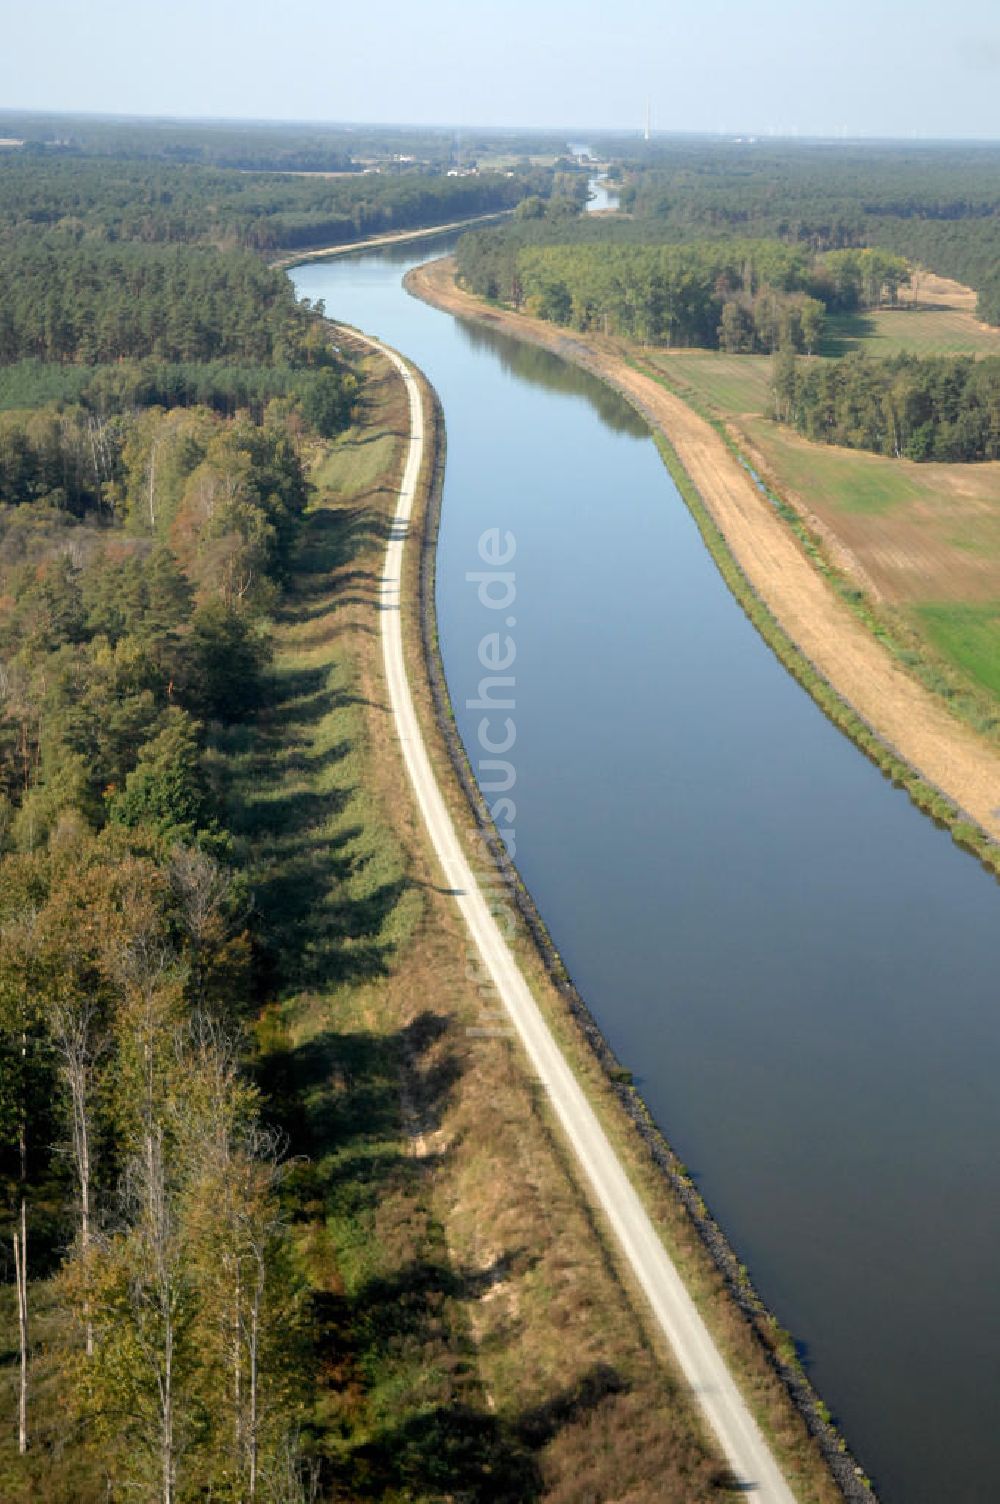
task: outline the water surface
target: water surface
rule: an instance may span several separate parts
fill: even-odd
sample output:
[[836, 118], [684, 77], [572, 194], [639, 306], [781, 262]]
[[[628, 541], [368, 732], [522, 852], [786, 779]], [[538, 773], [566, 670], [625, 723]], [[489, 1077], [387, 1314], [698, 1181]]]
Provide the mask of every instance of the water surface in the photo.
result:
[[[460, 727], [474, 764], [480, 759], [477, 645], [498, 629], [516, 646], [512, 710], [518, 864], [584, 996], [779, 1318], [804, 1343], [811, 1374], [888, 1504], [968, 1504], [1000, 1497], [1000, 1283], [993, 1277], [1000, 1238], [1000, 1009], [997, 1005], [1000, 890], [837, 732], [775, 661], [725, 589], [640, 420], [608, 388], [550, 356], [440, 314], [403, 293], [401, 273], [437, 250], [400, 248], [296, 269], [298, 292], [325, 299], [329, 312], [388, 340], [422, 367], [441, 395], [448, 429], [448, 462], [439, 553], [438, 612], [444, 660]], [[491, 527], [515, 535], [515, 601], [499, 615], [477, 602], [478, 539]]]
[[607, 173], [602, 172], [597, 174], [589, 180], [590, 197], [586, 207], [589, 212], [599, 212], [618, 209], [619, 204], [619, 197], [618, 193], [608, 188], [606, 184]]

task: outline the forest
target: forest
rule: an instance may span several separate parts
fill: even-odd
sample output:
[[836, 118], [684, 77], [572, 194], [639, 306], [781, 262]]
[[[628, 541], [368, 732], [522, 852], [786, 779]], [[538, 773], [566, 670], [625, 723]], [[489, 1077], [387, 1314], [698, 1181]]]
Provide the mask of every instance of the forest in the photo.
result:
[[141, 406], [206, 405], [229, 417], [246, 408], [259, 421], [269, 400], [286, 397], [316, 429], [327, 436], [343, 425], [343, 386], [337, 362], [316, 318], [323, 311], [297, 303], [289, 280], [247, 252], [222, 253], [200, 245], [143, 245], [130, 242], [77, 241], [62, 232], [44, 232], [33, 237], [23, 234], [0, 246], [0, 410], [42, 403], [77, 403], [103, 416]]
[[775, 415], [812, 439], [919, 461], [972, 461], [1000, 459], [1000, 359], [901, 354], [881, 360], [856, 352], [838, 360], [800, 362], [793, 355], [778, 357], [773, 380]]
[[[6, 414], [0, 434], [0, 851], [0, 1167], [5, 1245], [11, 1248], [21, 1344], [19, 1426], [25, 1451], [51, 1430], [51, 1399], [58, 1393], [76, 1470], [107, 1479], [107, 1490], [154, 1492], [165, 1498], [194, 1477], [217, 1498], [268, 1496], [263, 1480], [288, 1467], [297, 1395], [308, 1382], [299, 1318], [301, 1298], [278, 1205], [286, 1147], [262, 1117], [260, 1095], [244, 1065], [256, 969], [249, 896], [231, 860], [231, 843], [207, 754], [211, 737], [259, 705], [268, 653], [267, 622], [307, 490], [295, 440], [279, 421], [226, 420], [201, 408], [165, 412], [156, 406], [104, 424], [77, 410]], [[49, 1280], [44, 1313], [32, 1308], [39, 1279]]]
[[0, 166], [0, 700], [0, 1294], [16, 1451], [0, 1449], [0, 1497], [305, 1499], [310, 1485], [298, 1435], [315, 1371], [303, 1281], [293, 1258], [283, 1198], [296, 1162], [252, 1071], [252, 1034], [265, 964], [252, 900], [234, 848], [214, 746], [258, 712], [267, 694], [270, 627], [308, 496], [306, 453], [349, 423], [361, 390], [355, 366], [332, 346], [321, 308], [297, 303], [289, 282], [247, 251], [209, 244], [209, 177], [189, 186], [187, 230], [133, 237], [143, 216], [170, 215], [169, 197], [130, 197], [136, 177], [81, 170], [74, 195], [64, 168]]
[[5, 365], [24, 359], [87, 364], [148, 357], [177, 362], [226, 359], [245, 363], [294, 364], [300, 359], [310, 322], [307, 312], [297, 306], [289, 281], [246, 252], [223, 255], [208, 247], [93, 243], [53, 232], [0, 244], [0, 361]]
[[755, 142], [661, 142], [624, 154], [613, 138], [602, 146], [615, 156], [623, 182], [621, 204], [648, 233], [678, 240], [725, 236], [770, 236], [822, 250], [877, 244], [977, 289], [983, 321], [1000, 324], [1000, 152], [994, 145], [896, 146]]
[[218, 170], [212, 167], [141, 160], [120, 160], [18, 152], [0, 154], [0, 245], [27, 231], [33, 238], [42, 229], [58, 230], [75, 239], [161, 243], [202, 243], [222, 248], [264, 252], [349, 242], [382, 232], [423, 227], [513, 207], [528, 193], [548, 192], [551, 171], [528, 167], [456, 177], [413, 170], [399, 173], [351, 173], [344, 176], [318, 177]]
[[876, 248], [815, 253], [805, 247], [772, 240], [725, 239], [644, 245], [618, 240], [605, 232], [601, 240], [573, 243], [574, 218], [562, 214], [555, 219], [522, 217], [508, 227], [463, 235], [457, 253], [459, 277], [472, 291], [576, 329], [623, 335], [654, 343], [721, 348], [733, 352], [772, 352], [784, 346], [811, 354], [822, 340], [826, 314], [894, 303], [910, 274], [902, 258]]

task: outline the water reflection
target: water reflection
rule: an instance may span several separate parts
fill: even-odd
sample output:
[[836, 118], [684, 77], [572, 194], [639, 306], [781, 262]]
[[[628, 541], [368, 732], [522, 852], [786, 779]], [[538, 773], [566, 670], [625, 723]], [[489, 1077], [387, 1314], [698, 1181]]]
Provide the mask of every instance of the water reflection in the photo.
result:
[[461, 337], [473, 349], [493, 353], [506, 373], [537, 387], [562, 394], [583, 397], [611, 431], [638, 439], [648, 439], [649, 430], [645, 422], [626, 401], [610, 388], [578, 367], [545, 350], [514, 339], [496, 330], [458, 318], [456, 324]]

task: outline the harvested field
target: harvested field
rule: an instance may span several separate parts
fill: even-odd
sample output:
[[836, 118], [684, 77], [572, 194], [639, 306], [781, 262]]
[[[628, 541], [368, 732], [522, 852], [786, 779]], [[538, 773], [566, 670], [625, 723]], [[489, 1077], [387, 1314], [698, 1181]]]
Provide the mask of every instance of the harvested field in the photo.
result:
[[925, 269], [917, 268], [914, 273], [910, 286], [900, 289], [900, 302], [905, 305], [910, 304], [925, 307], [937, 306], [974, 313], [978, 297], [974, 290], [952, 279], [946, 278]]
[[927, 600], [986, 601], [1000, 596], [1000, 463], [977, 465], [918, 464], [812, 443], [766, 419], [752, 418], [742, 425], [762, 469], [777, 491], [809, 520], [819, 520], [818, 533], [839, 545], [838, 559], [877, 599], [896, 604]]

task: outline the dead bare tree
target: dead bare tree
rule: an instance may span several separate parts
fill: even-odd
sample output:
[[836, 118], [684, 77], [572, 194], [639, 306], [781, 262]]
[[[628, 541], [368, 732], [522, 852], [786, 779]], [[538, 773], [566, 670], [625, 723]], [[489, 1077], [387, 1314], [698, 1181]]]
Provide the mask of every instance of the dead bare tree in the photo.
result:
[[16, 1039], [18, 1085], [17, 1138], [19, 1173], [18, 1203], [13, 1243], [19, 1340], [18, 1425], [18, 1448], [21, 1455], [28, 1451], [29, 1334], [28, 1282], [29, 1276], [27, 1203], [29, 1186], [28, 1169], [30, 1075], [33, 1061], [28, 1049], [38, 1018], [38, 989], [35, 965], [37, 954], [36, 928], [37, 912], [28, 907], [14, 923], [7, 925], [0, 936], [0, 955], [3, 961], [0, 977], [0, 1008], [4, 1029], [10, 1039]]
[[180, 1005], [179, 968], [176, 954], [155, 929], [136, 934], [115, 961], [115, 971], [124, 996], [123, 1016], [120, 1025], [124, 1030], [124, 1055], [131, 1054], [138, 1077], [135, 1106], [139, 1129], [150, 1176], [153, 1172], [154, 1135], [165, 1085], [160, 1068], [162, 1054], [169, 1046], [174, 1016]]
[[26, 1198], [22, 1193], [19, 1211], [19, 1230], [15, 1231], [13, 1238], [20, 1355], [18, 1417], [18, 1453], [24, 1455], [28, 1449], [27, 1407], [28, 1403], [28, 1347], [29, 1339], [27, 1291], [28, 1271]]
[[145, 1148], [130, 1163], [125, 1178], [125, 1198], [132, 1225], [127, 1254], [129, 1267], [128, 1292], [134, 1336], [154, 1397], [154, 1427], [148, 1443], [157, 1460], [158, 1486], [161, 1504], [175, 1504], [179, 1448], [176, 1400], [178, 1338], [187, 1302], [188, 1284], [183, 1265], [183, 1250], [178, 1230], [174, 1191], [167, 1171], [163, 1129], [159, 1123], [152, 1123]]
[[176, 845], [170, 853], [169, 873], [171, 884], [186, 931], [196, 943], [203, 943], [211, 921], [224, 905], [231, 886], [231, 875], [206, 852], [196, 847]]
[[155, 531], [156, 515], [155, 505], [156, 499], [155, 486], [156, 464], [158, 441], [153, 440], [150, 451], [148, 478], [148, 511], [150, 528]]
[[261, 1405], [261, 1346], [266, 1316], [266, 1298], [270, 1262], [283, 1225], [278, 1191], [288, 1169], [283, 1138], [276, 1132], [253, 1125], [246, 1133], [238, 1150], [237, 1159], [245, 1189], [239, 1203], [235, 1228], [237, 1265], [248, 1263], [247, 1295], [240, 1304], [243, 1343], [247, 1354], [247, 1396], [243, 1443], [249, 1499], [257, 1498], [260, 1453]]
[[288, 1432], [267, 1469], [265, 1481], [268, 1504], [315, 1504], [319, 1498], [320, 1484], [320, 1474], [318, 1464], [303, 1454], [299, 1433], [293, 1429]]
[[232, 1454], [250, 1501], [258, 1498], [262, 1433], [267, 1418], [263, 1401], [266, 1359], [275, 1339], [272, 1293], [275, 1260], [284, 1230], [279, 1188], [290, 1167], [285, 1136], [258, 1124], [255, 1097], [241, 1074], [237, 1041], [209, 1016], [200, 1013], [178, 1040], [178, 1051], [187, 1079], [198, 1082], [197, 1092], [174, 1110], [185, 1117], [177, 1125], [177, 1136], [190, 1167], [189, 1213], [194, 1245], [200, 1245], [201, 1297], [206, 1310], [215, 1311], [232, 1408]]
[[232, 872], [200, 848], [176, 845], [171, 852], [169, 870], [171, 886], [190, 948], [191, 989], [197, 1009], [205, 1009], [205, 958], [237, 929], [246, 917], [247, 904], [237, 901], [237, 886]]
[[[71, 1128], [71, 1151], [78, 1191], [80, 1226], [80, 1252], [85, 1264], [90, 1254], [92, 1232], [92, 1189], [95, 1161], [93, 1121], [94, 1097], [98, 1064], [106, 1046], [106, 1037], [100, 1027], [102, 1008], [92, 993], [58, 998], [49, 1007], [49, 1025], [61, 1075], [69, 1097]], [[91, 1358], [94, 1348], [94, 1333], [91, 1313], [87, 1305], [84, 1312], [86, 1354]]]

